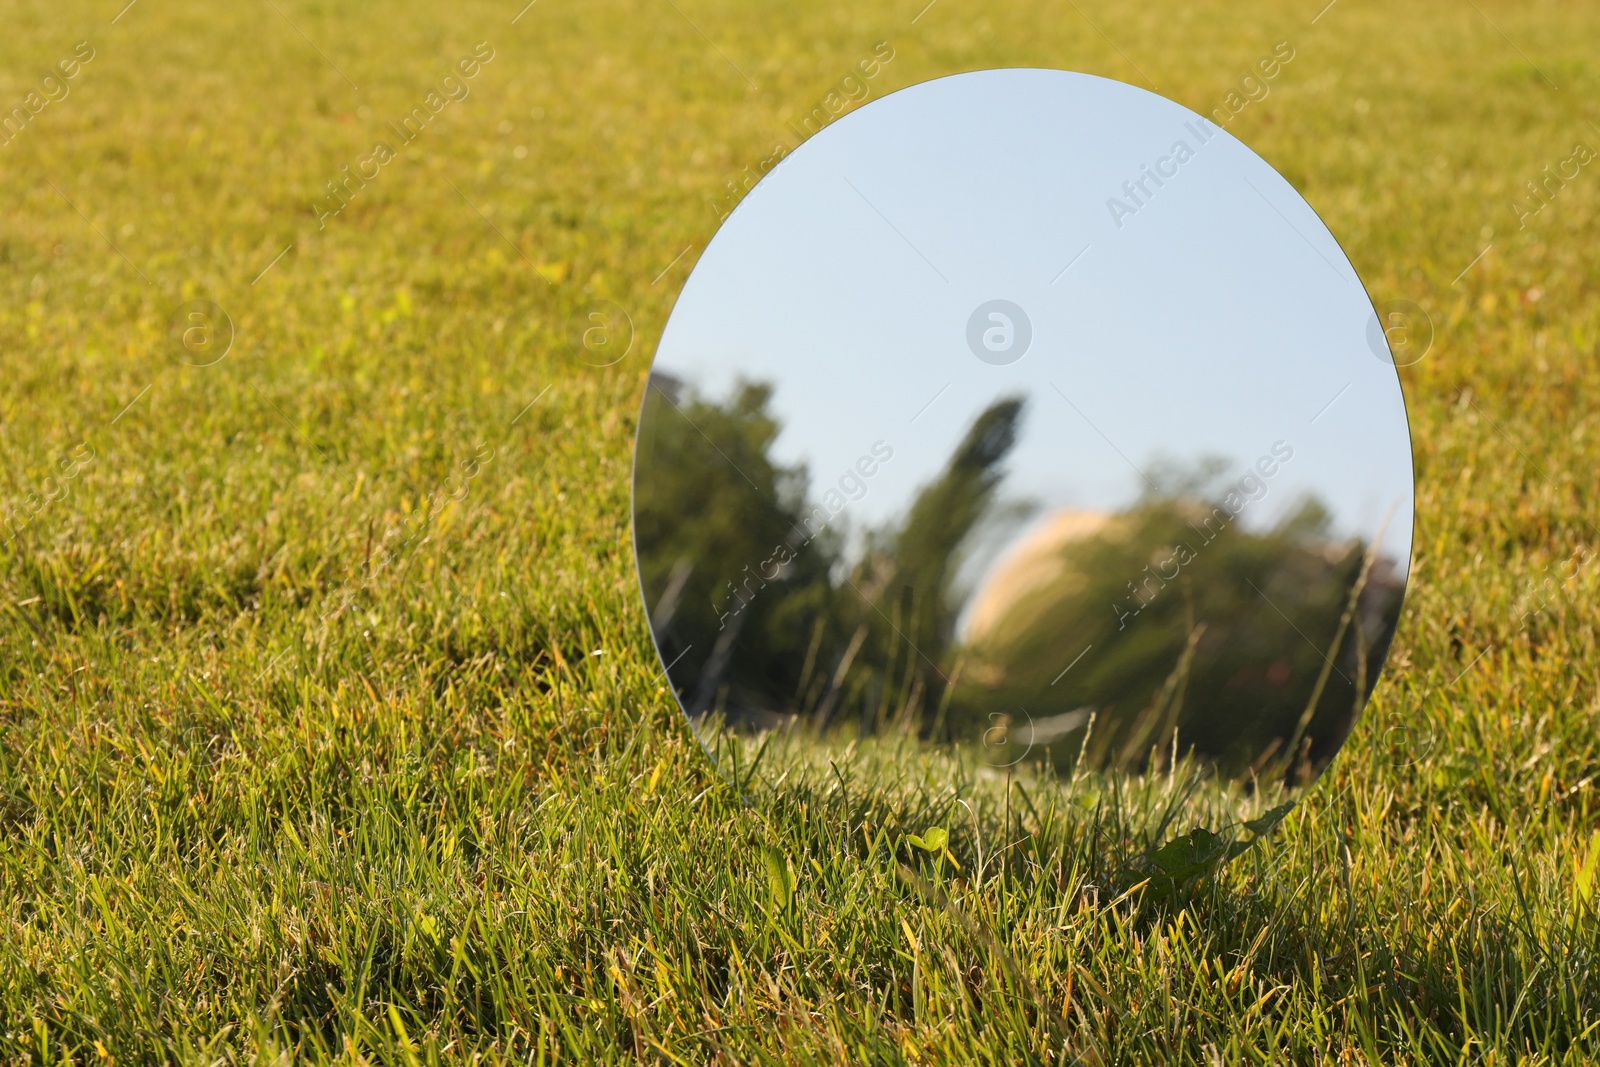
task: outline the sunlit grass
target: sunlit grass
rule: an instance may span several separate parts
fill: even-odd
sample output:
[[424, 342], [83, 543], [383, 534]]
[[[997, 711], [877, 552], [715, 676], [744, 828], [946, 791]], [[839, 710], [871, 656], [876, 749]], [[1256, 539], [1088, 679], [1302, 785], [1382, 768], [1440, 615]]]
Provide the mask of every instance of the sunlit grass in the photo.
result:
[[[1599, 919], [1584, 865], [1597, 829], [1600, 585], [1595, 564], [1600, 169], [1586, 167], [1521, 226], [1512, 200], [1581, 142], [1600, 149], [1600, 12], [1577, 3], [1371, 3], [1235, 5], [873, 4], [596, 3], [467, 3], [67, 4], [37, 0], [6, 11], [0, 103], [12, 108], [82, 39], [96, 55], [0, 154], [0, 521], [0, 856], [0, 1051], [23, 1062], [269, 1059], [764, 1062], [1587, 1062], [1600, 1042]], [[1417, 450], [1418, 520], [1412, 587], [1387, 675], [1334, 767], [1266, 842], [1160, 901], [1138, 891], [1128, 864], [1160, 840], [1239, 818], [1197, 793], [1163, 826], [1175, 796], [1160, 776], [1046, 787], [930, 765], [890, 778], [866, 764], [810, 771], [741, 799], [714, 771], [666, 694], [642, 615], [627, 534], [631, 440], [649, 353], [729, 190], [881, 39], [896, 49], [873, 93], [976, 66], [1057, 65], [1148, 84], [1206, 114], [1281, 40], [1296, 56], [1229, 127], [1293, 180], [1338, 236], [1377, 300], [1416, 300], [1437, 330], [1426, 359], [1402, 371]], [[312, 205], [481, 41], [496, 55], [434, 122], [320, 229]], [[228, 358], [201, 369], [174, 360], [167, 320], [195, 298], [221, 304], [236, 329]], [[602, 300], [627, 309], [632, 351], [610, 368], [580, 359], [573, 319]]]

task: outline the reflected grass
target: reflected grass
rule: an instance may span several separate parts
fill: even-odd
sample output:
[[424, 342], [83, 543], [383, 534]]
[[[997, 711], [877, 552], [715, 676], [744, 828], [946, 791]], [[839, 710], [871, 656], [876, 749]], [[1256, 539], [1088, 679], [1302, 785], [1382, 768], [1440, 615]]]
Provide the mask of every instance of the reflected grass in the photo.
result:
[[931, 743], [909, 729], [893, 727], [854, 737], [835, 729], [823, 734], [801, 723], [757, 734], [727, 728], [715, 720], [701, 719], [693, 730], [725, 782], [758, 813], [803, 798], [856, 797], [865, 805], [882, 796], [917, 796], [923, 803], [915, 810], [883, 810], [879, 813], [903, 833], [919, 833], [928, 828], [943, 830], [950, 842], [969, 844], [968, 853], [982, 856], [983, 844], [969, 836], [981, 808], [1031, 813], [1036, 826], [1057, 821], [1065, 813], [1104, 813], [1107, 826], [1116, 825], [1114, 838], [1130, 850], [1120, 858], [1124, 865], [1168, 842], [1171, 830], [1203, 828], [1226, 835], [1274, 810], [1287, 811], [1294, 795], [1278, 778], [1267, 782], [1231, 780], [1217, 775], [1212, 765], [1193, 756], [1150, 750], [1145, 767], [1128, 770], [1093, 769], [1087, 759], [1063, 770], [1048, 758], [1030, 759], [1009, 747], [969, 743]]

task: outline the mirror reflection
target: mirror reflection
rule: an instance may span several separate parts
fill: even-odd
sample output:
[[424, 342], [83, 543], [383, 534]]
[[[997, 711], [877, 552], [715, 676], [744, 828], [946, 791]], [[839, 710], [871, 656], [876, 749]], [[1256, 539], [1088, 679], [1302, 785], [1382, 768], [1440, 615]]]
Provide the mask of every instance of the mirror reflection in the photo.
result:
[[[842, 119], [793, 154], [732, 214], [696, 267], [661, 342], [641, 412], [634, 482], [635, 544], [648, 619], [674, 693], [700, 730], [834, 748], [879, 738], [969, 752], [992, 769], [1042, 774], [1200, 766], [1228, 780], [1293, 787], [1312, 781], [1346, 739], [1376, 681], [1401, 607], [1412, 522], [1410, 445], [1395, 371], [1370, 350], [1371, 305], [1343, 254], [1309, 207], [1255, 154], [1177, 105], [1120, 83], [1051, 71], [987, 71], [915, 86]], [[1130, 195], [1105, 180], [1173, 142], [1194, 143], [1180, 181], [1147, 182], [1138, 219], [1104, 204]], [[997, 147], [975, 156], [969, 137]]]

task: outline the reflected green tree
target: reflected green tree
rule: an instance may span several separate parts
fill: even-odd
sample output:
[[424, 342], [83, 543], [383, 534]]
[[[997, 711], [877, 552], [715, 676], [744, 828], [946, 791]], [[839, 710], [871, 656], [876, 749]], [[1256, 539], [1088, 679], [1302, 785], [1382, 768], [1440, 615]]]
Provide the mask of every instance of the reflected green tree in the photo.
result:
[[[794, 619], [830, 611], [827, 573], [832, 548], [826, 532], [809, 556], [783, 551], [799, 522], [806, 494], [806, 471], [774, 464], [768, 456], [781, 427], [768, 411], [772, 387], [741, 381], [725, 404], [691, 396], [678, 380], [655, 374], [645, 396], [635, 485], [634, 518], [642, 590], [663, 658], [676, 664], [673, 675], [698, 680], [682, 696], [694, 713], [706, 711], [733, 688], [750, 711], [782, 709], [790, 700], [797, 659]], [[773, 584], [784, 587], [785, 596], [771, 594]]]
[[1153, 752], [1200, 755], [1237, 777], [1276, 767], [1300, 776], [1323, 763], [1343, 740], [1368, 694], [1398, 614], [1400, 586], [1391, 561], [1370, 559], [1364, 542], [1333, 540], [1323, 506], [1308, 499], [1264, 532], [1247, 529], [1220, 502], [1154, 495], [1059, 550], [1055, 575], [1018, 598], [968, 649], [973, 666], [955, 704], [956, 731], [976, 732], [996, 713], [1010, 714], [1028, 724], [1018, 743], [1065, 766], [1083, 754], [1096, 766], [1140, 767]]
[[[944, 706], [957, 672], [950, 654], [959, 609], [953, 585], [966, 547], [975, 529], [992, 510], [1003, 475], [1003, 462], [1016, 443], [1025, 404], [1019, 397], [995, 401], [974, 420], [937, 477], [917, 492], [902, 522], [871, 533], [865, 558], [854, 568], [837, 602], [838, 615], [854, 622], [854, 632], [870, 652], [860, 662], [851, 695], [862, 698], [862, 729], [879, 729], [886, 720], [908, 724], [927, 734], [934, 728], [930, 716]], [[831, 722], [833, 704], [824, 706], [821, 722]]]

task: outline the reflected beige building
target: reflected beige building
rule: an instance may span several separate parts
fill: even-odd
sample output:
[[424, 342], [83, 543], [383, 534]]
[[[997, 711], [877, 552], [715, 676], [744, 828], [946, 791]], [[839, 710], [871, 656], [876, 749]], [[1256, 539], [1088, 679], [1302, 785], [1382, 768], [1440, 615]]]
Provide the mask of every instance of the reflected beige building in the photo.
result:
[[1113, 517], [1108, 511], [1084, 509], [1062, 509], [1053, 512], [1038, 521], [991, 567], [972, 596], [961, 631], [961, 639], [971, 646], [994, 634], [996, 629], [1030, 593], [1052, 585], [1065, 574], [1066, 562], [1063, 551], [1068, 545], [1101, 533]]

